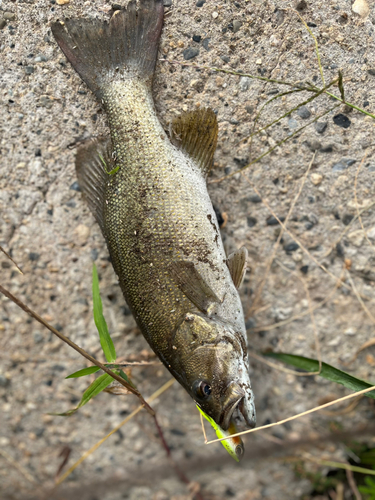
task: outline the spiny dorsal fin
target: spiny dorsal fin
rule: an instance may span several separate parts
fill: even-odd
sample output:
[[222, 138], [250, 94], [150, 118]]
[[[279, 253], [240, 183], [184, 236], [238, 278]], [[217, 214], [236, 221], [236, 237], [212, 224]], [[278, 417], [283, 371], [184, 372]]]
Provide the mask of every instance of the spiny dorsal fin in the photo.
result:
[[207, 313], [209, 306], [213, 303], [220, 302], [214, 291], [210, 287], [199, 273], [192, 261], [179, 261], [177, 262], [173, 262], [168, 266], [173, 279], [179, 288], [192, 303], [203, 313]]
[[247, 267], [248, 257], [248, 252], [245, 247], [241, 247], [240, 249], [230, 254], [227, 260], [227, 265], [229, 269], [233, 282], [236, 288], [239, 289], [244, 279]]
[[194, 159], [201, 169], [204, 176], [206, 177], [211, 169], [214, 153], [216, 148], [218, 131], [217, 119], [215, 114], [209, 107], [186, 113], [185, 113], [173, 120], [171, 127], [171, 138], [174, 144], [179, 147]]
[[112, 147], [110, 138], [102, 137], [88, 140], [78, 149], [76, 157], [76, 171], [79, 185], [83, 193], [83, 195], [89, 207], [103, 231], [104, 227], [103, 220], [103, 209], [105, 197], [105, 186], [109, 179], [108, 173], [113, 170]]

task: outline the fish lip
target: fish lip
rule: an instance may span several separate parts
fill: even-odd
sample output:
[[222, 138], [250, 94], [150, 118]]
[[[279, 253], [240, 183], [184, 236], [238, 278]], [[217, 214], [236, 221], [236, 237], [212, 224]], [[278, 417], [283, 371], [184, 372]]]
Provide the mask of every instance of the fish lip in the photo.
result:
[[220, 419], [219, 425], [220, 425], [223, 430], [227, 431], [229, 427], [233, 414], [237, 407], [244, 398], [244, 395], [240, 395], [237, 399], [230, 401], [230, 402], [225, 408]]
[[248, 428], [254, 428], [256, 425], [256, 419], [255, 414], [254, 412], [250, 418], [249, 413], [249, 412], [246, 411], [245, 406], [245, 397], [243, 397], [240, 401], [237, 407], [239, 412], [242, 416], [247, 424]]

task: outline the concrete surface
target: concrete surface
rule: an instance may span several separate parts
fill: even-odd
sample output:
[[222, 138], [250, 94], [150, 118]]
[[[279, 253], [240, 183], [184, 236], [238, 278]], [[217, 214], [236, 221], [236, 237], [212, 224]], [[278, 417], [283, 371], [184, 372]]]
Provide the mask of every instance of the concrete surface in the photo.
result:
[[[203, 2], [167, 0], [165, 23], [153, 94], [165, 130], [175, 115], [198, 106], [210, 106], [217, 112], [220, 134], [209, 189], [214, 205], [228, 217], [223, 233], [228, 250], [245, 245], [249, 250], [252, 269], [241, 292], [248, 322], [250, 347], [255, 353], [269, 349], [317, 358], [309, 301], [314, 309], [314, 321], [323, 360], [360, 377], [374, 381], [375, 346], [363, 350], [352, 364], [347, 364], [364, 343], [374, 338], [375, 260], [375, 198], [374, 119], [343, 105], [321, 117], [245, 171], [247, 178], [238, 174], [219, 182], [214, 182], [247, 164], [339, 103], [324, 94], [254, 137], [251, 146], [245, 139], [252, 131], [256, 115], [262, 112], [254, 130], [262, 128], [312, 96], [308, 91], [286, 95], [262, 106], [279, 92], [292, 90], [280, 84], [192, 67], [187, 64], [220, 68], [292, 83], [308, 81], [322, 87], [313, 40], [294, 10], [297, 6], [318, 42], [326, 84], [343, 72], [345, 96], [348, 102], [375, 113], [374, 4], [370, 4], [370, 14], [362, 19], [351, 11], [351, 0], [294, 2], [250, 0]], [[104, 111], [66, 61], [51, 35], [49, 23], [57, 18], [79, 16], [109, 18], [112, 4], [103, 0], [59, 2], [42, 0], [1, 1], [0, 6], [0, 88], [1, 92], [0, 243], [23, 269], [23, 275], [1, 254], [1, 283], [48, 321], [96, 357], [102, 359], [91, 313], [91, 266], [94, 259], [100, 274], [105, 314], [119, 354], [125, 360], [148, 359], [150, 352], [123, 300], [101, 233], [77, 189], [74, 169], [75, 141], [107, 132]], [[87, 363], [5, 298], [0, 296], [0, 494], [2, 498], [43, 498], [42, 492], [52, 487], [64, 447], [71, 449], [68, 466], [127, 416], [138, 405], [134, 397], [102, 394], [69, 419], [47, 415], [75, 407], [88, 381], [63, 379]], [[204, 498], [287, 499], [310, 498], [313, 487], [306, 475], [296, 476], [293, 465], [272, 454], [283, 441], [305, 437], [316, 439], [335, 428], [352, 430], [375, 418], [373, 401], [364, 397], [352, 412], [318, 413], [245, 438], [247, 461], [238, 467], [218, 443], [205, 448], [197, 411], [185, 391], [175, 383], [154, 405], [176, 461], [187, 460], [186, 475], [201, 486]], [[143, 411], [97, 450], [49, 498], [87, 498], [91, 500], [193, 498], [172, 472], [148, 415]], [[270, 367], [253, 358], [251, 372], [259, 425], [274, 422], [350, 392], [319, 377], [300, 377]], [[162, 366], [134, 367], [131, 376], [144, 395], [150, 395], [170, 377]], [[286, 227], [292, 234], [284, 234], [267, 274], [280, 228], [270, 209], [279, 217], [285, 217], [302, 187]], [[310, 448], [311, 453], [335, 459], [346, 458], [342, 444], [320, 444], [321, 449]], [[272, 446], [266, 457], [256, 451], [265, 443]], [[328, 471], [305, 462], [306, 470]], [[344, 409], [348, 403], [330, 408], [332, 412]], [[302, 451], [295, 448], [289, 455], [301, 457]], [[361, 211], [365, 235], [356, 214]], [[329, 91], [340, 97], [336, 84]], [[367, 313], [356, 295], [361, 294]]]

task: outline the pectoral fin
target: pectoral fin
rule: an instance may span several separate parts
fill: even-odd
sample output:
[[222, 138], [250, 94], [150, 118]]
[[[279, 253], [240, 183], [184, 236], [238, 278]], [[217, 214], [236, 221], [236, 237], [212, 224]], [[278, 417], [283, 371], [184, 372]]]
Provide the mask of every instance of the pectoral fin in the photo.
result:
[[200, 274], [192, 261], [179, 261], [177, 262], [172, 262], [169, 267], [173, 279], [177, 285], [187, 298], [203, 313], [207, 313], [208, 309], [211, 304], [220, 302], [214, 291], [213, 291]]
[[218, 131], [217, 119], [215, 114], [212, 109], [207, 108], [185, 113], [178, 117], [172, 122], [171, 129], [171, 138], [174, 144], [189, 155], [197, 163], [201, 170], [204, 177], [208, 175], [212, 165], [214, 152], [216, 148]]
[[236, 288], [239, 289], [243, 282], [247, 267], [248, 257], [248, 253], [247, 248], [243, 247], [230, 254], [227, 260], [227, 265], [229, 269], [233, 282]]

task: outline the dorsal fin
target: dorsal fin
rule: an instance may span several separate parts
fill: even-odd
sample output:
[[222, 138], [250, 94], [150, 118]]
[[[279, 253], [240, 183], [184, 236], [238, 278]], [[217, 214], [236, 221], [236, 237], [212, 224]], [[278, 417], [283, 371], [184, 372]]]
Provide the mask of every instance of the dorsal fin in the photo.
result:
[[102, 137], [88, 140], [78, 149], [76, 157], [76, 171], [79, 185], [83, 193], [83, 195], [89, 207], [101, 228], [104, 232], [103, 210], [105, 195], [105, 186], [109, 179], [109, 172], [113, 170], [112, 148], [110, 138]]
[[171, 125], [171, 138], [174, 144], [193, 158], [200, 168], [204, 176], [207, 176], [211, 168], [213, 160], [213, 156], [216, 148], [218, 131], [217, 119], [215, 114], [211, 108], [204, 108], [185, 113], [174, 119]]
[[227, 265], [229, 269], [233, 282], [236, 288], [239, 289], [244, 279], [247, 267], [248, 257], [248, 252], [245, 247], [241, 247], [240, 249], [230, 254], [227, 260]]

